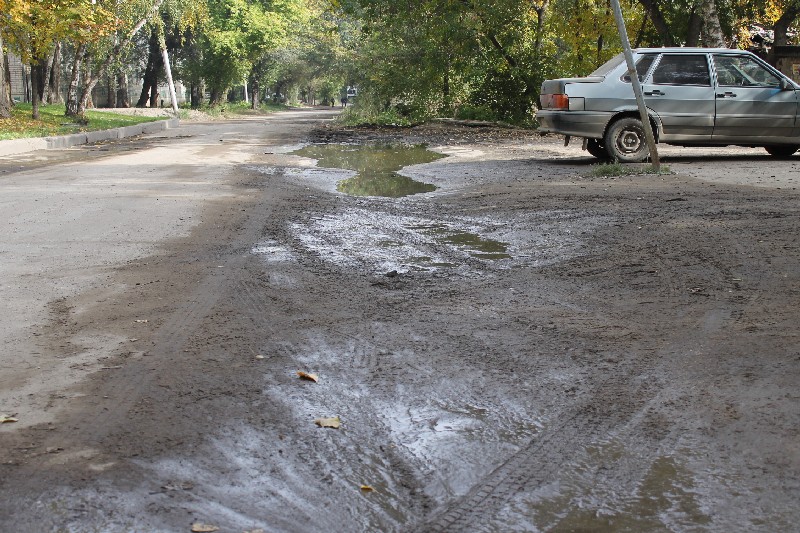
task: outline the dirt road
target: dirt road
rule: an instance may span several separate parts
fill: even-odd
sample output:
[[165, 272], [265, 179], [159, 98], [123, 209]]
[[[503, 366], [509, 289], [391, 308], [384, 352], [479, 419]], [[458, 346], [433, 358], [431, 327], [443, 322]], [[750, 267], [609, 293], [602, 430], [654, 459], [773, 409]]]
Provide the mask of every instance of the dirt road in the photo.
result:
[[[0, 424], [0, 522], [7, 531], [189, 531], [200, 522], [227, 532], [485, 531], [792, 531], [800, 520], [800, 384], [798, 199], [799, 159], [776, 161], [756, 150], [663, 150], [676, 175], [588, 178], [592, 160], [575, 148], [528, 132], [435, 125], [407, 130], [343, 130], [322, 124], [331, 113], [300, 111], [230, 123], [189, 125], [163, 135], [0, 162], [0, 270], [6, 312], [0, 321], [0, 412], [19, 421]], [[307, 142], [328, 143], [345, 153], [363, 144], [424, 143], [447, 158], [403, 169], [403, 174], [437, 190], [397, 198], [340, 194], [336, 184], [353, 173], [316, 167], [313, 160], [292, 153]], [[339, 417], [339, 429], [318, 427], [316, 418]], [[318, 382], [299, 379], [298, 370], [318, 375]]]

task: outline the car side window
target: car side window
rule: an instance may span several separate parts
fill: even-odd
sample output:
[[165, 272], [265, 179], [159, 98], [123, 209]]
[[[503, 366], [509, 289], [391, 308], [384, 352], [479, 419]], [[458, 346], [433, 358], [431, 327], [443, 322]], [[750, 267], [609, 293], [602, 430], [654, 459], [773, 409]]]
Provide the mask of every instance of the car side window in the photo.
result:
[[655, 69], [652, 76], [652, 83], [657, 84], [710, 86], [711, 84], [709, 71], [706, 56], [699, 54], [675, 54], [677, 55], [664, 54]]
[[[638, 78], [640, 82], [643, 82], [648, 72], [656, 57], [656, 54], [647, 54], [640, 57], [636, 64], [636, 69]], [[622, 79], [625, 83], [630, 83], [631, 81], [630, 75], [626, 72]]]
[[718, 84], [722, 86], [765, 87], [775, 88], [780, 87], [780, 78], [775, 75], [751, 57], [730, 55], [714, 55], [714, 62]]

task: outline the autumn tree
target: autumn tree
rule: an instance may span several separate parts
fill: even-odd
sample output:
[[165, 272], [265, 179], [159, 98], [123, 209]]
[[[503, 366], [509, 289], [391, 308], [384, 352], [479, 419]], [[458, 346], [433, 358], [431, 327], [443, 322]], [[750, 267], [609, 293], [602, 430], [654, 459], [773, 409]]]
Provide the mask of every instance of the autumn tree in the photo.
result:
[[[112, 14], [99, 6], [83, 0], [0, 0], [0, 32], [7, 41], [10, 48], [19, 54], [23, 61], [35, 67], [41, 65], [45, 62], [58, 41], [67, 38], [83, 45], [99, 40], [113, 31], [116, 21]], [[32, 87], [33, 119], [39, 119], [39, 102], [43, 77], [39, 74], [32, 76]]]

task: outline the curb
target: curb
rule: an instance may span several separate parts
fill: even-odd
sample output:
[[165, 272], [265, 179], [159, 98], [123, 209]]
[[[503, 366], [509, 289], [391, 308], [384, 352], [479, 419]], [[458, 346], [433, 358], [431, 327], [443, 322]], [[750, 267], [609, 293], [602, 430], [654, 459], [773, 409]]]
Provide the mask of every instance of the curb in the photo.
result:
[[16, 139], [0, 141], [0, 157], [15, 155], [39, 150], [68, 148], [79, 145], [114, 139], [120, 139], [145, 134], [149, 134], [179, 127], [180, 121], [177, 117], [172, 119], [144, 123], [106, 130], [101, 130], [54, 137]]

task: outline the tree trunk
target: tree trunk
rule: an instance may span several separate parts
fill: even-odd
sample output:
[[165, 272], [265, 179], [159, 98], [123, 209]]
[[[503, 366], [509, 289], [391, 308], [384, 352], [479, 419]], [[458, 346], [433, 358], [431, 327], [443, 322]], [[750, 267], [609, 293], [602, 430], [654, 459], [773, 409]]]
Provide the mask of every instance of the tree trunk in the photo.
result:
[[696, 47], [700, 45], [702, 29], [702, 21], [696, 9], [692, 9], [689, 17], [686, 42], [686, 47]]
[[540, 57], [541, 52], [544, 27], [546, 11], [549, 5], [550, 0], [545, 0], [538, 6], [533, 6], [537, 14], [537, 22], [535, 34], [535, 42], [534, 49], [536, 57]]
[[44, 96], [43, 92], [44, 86], [44, 69], [45, 71], [44, 63], [50, 59], [48, 58], [41, 60], [34, 59], [30, 67], [31, 79], [32, 87], [36, 87], [36, 92], [40, 105], [44, 100]]
[[35, 69], [32, 65], [31, 70], [31, 90], [32, 112], [32, 119], [36, 120], [40, 120], [40, 113], [39, 109], [40, 105], [39, 84], [39, 75], [35, 71]]
[[220, 105], [222, 100], [222, 91], [215, 87], [211, 89], [209, 105], [214, 106]]
[[78, 117], [84, 117], [87, 109], [94, 107], [92, 99], [92, 93], [98, 81], [98, 78], [91, 79], [91, 75], [84, 78], [88, 84], [84, 86], [82, 91], [78, 109]]
[[116, 80], [114, 73], [110, 73], [106, 76], [107, 82], [107, 97], [106, 106], [113, 109], [117, 107], [117, 93], [115, 84]]
[[260, 85], [257, 79], [253, 79], [251, 82], [251, 92], [252, 90], [251, 99], [251, 109], [258, 109], [260, 104]]
[[778, 46], [784, 46], [788, 45], [788, 30], [800, 13], [800, 4], [793, 3], [792, 5], [788, 6], [780, 17], [775, 23], [773, 27], [774, 35], [774, 42], [769, 54], [768, 60], [772, 65], [776, 65], [776, 53], [775, 51]]
[[79, 109], [78, 90], [80, 74], [85, 48], [85, 44], [80, 44], [75, 51], [75, 56], [68, 88], [65, 115], [71, 117], [78, 116]]
[[13, 109], [14, 102], [11, 96], [12, 91], [11, 84], [11, 77], [10, 66], [7, 53], [4, 53], [0, 47], [0, 55], [4, 56], [0, 63], [4, 63], [5, 77], [5, 91], [8, 96], [10, 103], [10, 105]]
[[41, 77], [40, 81], [41, 87], [40, 91], [41, 101], [46, 104], [50, 102], [50, 86], [49, 81], [51, 74], [53, 55], [52, 53], [47, 56], [41, 64]]
[[164, 0], [154, 0], [152, 8], [147, 16], [139, 21], [127, 34], [127, 35], [116, 44], [113, 49], [97, 67], [95, 76], [90, 71], [86, 79], [86, 84], [89, 88], [88, 92], [85, 92], [81, 100], [82, 104], [78, 103], [78, 108], [83, 107], [84, 111], [91, 99], [91, 91], [97, 83], [99, 79], [114, 59], [118, 58], [122, 50], [132, 39], [150, 18], [156, 16]]
[[2, 37], [0, 34], [0, 118], [9, 118], [11, 115], [11, 107], [12, 107], [10, 95], [10, 91], [8, 87], [8, 79], [6, 74], [7, 70], [5, 58], [5, 54], [3, 52], [3, 46]]
[[663, 45], [668, 47], [675, 46], [675, 41], [673, 37], [668, 24], [666, 21], [656, 0], [640, 0], [640, 2], [647, 12], [661, 40]]
[[91, 58], [88, 52], [86, 52], [83, 59], [84, 67], [81, 78], [81, 91], [78, 106], [78, 117], [84, 117], [87, 108], [94, 107], [92, 99], [92, 92], [97, 83], [98, 78], [93, 79], [91, 69]]
[[128, 85], [128, 78], [124, 68], [118, 71], [117, 76], [116, 106], [122, 108], [130, 108], [130, 101]]
[[155, 108], [159, 107], [158, 97], [159, 99], [158, 87], [157, 82], [150, 87], [150, 92], [149, 99], [148, 103], [150, 108]]
[[157, 82], [163, 60], [162, 61], [160, 50], [158, 37], [155, 29], [151, 34], [148, 47], [148, 59], [143, 80], [143, 86], [136, 107], [142, 108], [147, 106], [149, 101], [151, 107], [155, 107], [156, 103], [152, 97], [153, 88], [156, 87], [157, 93]]
[[48, 95], [47, 104], [56, 104], [64, 102], [61, 93], [60, 85], [61, 81], [61, 72], [62, 44], [60, 43], [56, 43], [52, 58], [52, 62], [49, 75], [46, 81], [48, 88], [47, 92], [49, 96]]
[[649, 15], [646, 13], [642, 20], [642, 23], [639, 30], [636, 35], [635, 41], [632, 48], [637, 48], [641, 47], [641, 44], [644, 37], [646, 28], [649, 21]]
[[774, 46], [784, 46], [788, 44], [788, 37], [787, 35], [789, 28], [795, 20], [800, 14], [800, 5], [796, 4], [788, 6], [786, 10], [776, 22], [773, 27], [774, 33]]
[[202, 105], [203, 97], [203, 88], [201, 82], [197, 82], [191, 84], [191, 105], [192, 109], [198, 109]]
[[723, 34], [716, 6], [714, 0], [700, 0], [699, 11], [702, 22], [703, 34], [703, 44], [708, 47], [717, 48], [722, 48], [726, 47], [725, 38]]

